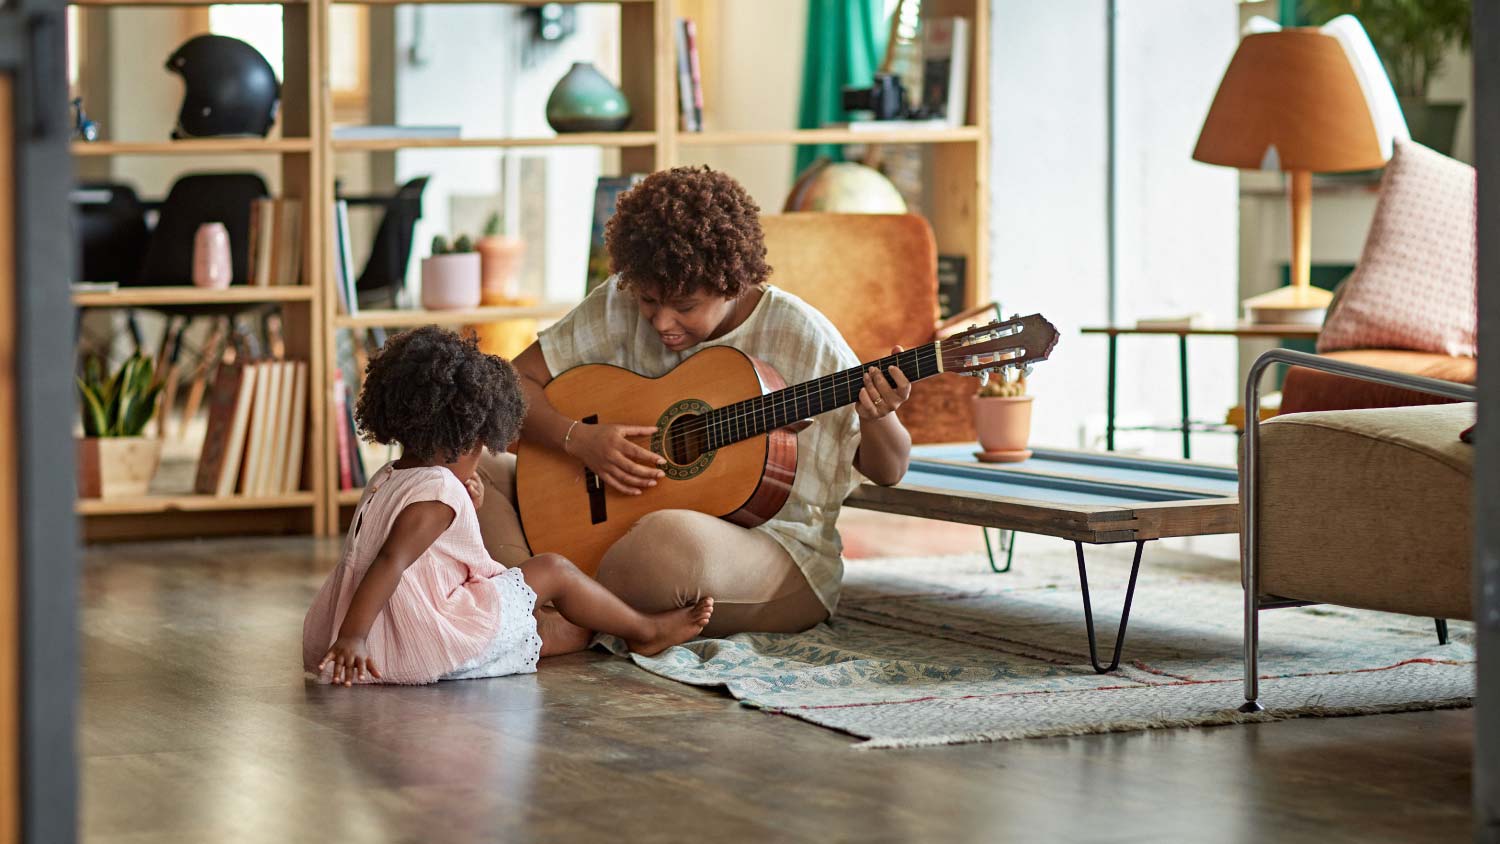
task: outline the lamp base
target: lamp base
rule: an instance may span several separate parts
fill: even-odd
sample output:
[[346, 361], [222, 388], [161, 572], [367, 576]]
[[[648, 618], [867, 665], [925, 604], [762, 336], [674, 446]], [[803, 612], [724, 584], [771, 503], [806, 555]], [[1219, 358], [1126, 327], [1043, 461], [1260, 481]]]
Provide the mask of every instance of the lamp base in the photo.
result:
[[1286, 286], [1242, 301], [1248, 321], [1255, 324], [1306, 325], [1321, 325], [1332, 298], [1332, 292], [1323, 289], [1309, 286]]

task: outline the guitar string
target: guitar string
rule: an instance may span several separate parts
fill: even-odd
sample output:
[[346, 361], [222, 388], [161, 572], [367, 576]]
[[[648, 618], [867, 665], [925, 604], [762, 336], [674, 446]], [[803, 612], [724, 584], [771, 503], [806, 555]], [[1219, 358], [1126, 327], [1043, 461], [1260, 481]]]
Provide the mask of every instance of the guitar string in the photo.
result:
[[[810, 409], [815, 395], [821, 405], [831, 398], [839, 407], [857, 400], [853, 398], [839, 399], [840, 390], [853, 397], [856, 383], [862, 389], [863, 377], [868, 366], [891, 364], [907, 369], [901, 358], [909, 355], [917, 381], [938, 373], [921, 374], [925, 352], [933, 351], [927, 357], [935, 367], [938, 354], [943, 357], [944, 371], [953, 371], [955, 362], [967, 356], [938, 349], [938, 344], [934, 343], [890, 356], [847, 370], [710, 411], [691, 420], [680, 428], [673, 428], [669, 442], [675, 453], [681, 454], [689, 438], [707, 432], [704, 451], [711, 451], [765, 432], [756, 430], [790, 406], [799, 412], [804, 401]], [[716, 416], [744, 405], [744, 409], [722, 416]], [[824, 408], [817, 412], [804, 415], [816, 415], [834, 408]], [[782, 425], [772, 425], [767, 431], [786, 426]], [[780, 399], [771, 399], [777, 395], [785, 395]], [[751, 423], [748, 427], [743, 424], [747, 419]], [[714, 442], [728, 438], [727, 442]]]
[[[758, 429], [778, 419], [781, 412], [790, 407], [800, 416], [814, 416], [832, 409], [824, 406], [831, 400], [839, 407], [857, 401], [856, 395], [863, 387], [863, 379], [869, 367], [895, 365], [904, 370], [911, 369], [917, 381], [938, 373], [937, 360], [941, 353], [946, 368], [951, 369], [954, 355], [940, 351], [936, 343], [899, 353], [846, 370], [713, 410], [688, 421], [684, 426], [673, 428], [668, 442], [674, 453], [681, 454], [689, 439], [707, 431], [706, 445], [729, 436], [730, 442], [719, 443], [716, 448], [765, 432]], [[815, 398], [822, 410], [811, 413]], [[804, 403], [809, 409], [809, 413], [801, 414]], [[924, 366], [931, 366], [934, 371], [925, 373]], [[766, 430], [784, 427], [772, 424]]]
[[[839, 390], [848, 391], [852, 397], [854, 384], [862, 382], [867, 367], [878, 365], [884, 366], [888, 361], [904, 370], [908, 367], [900, 360], [903, 355], [911, 355], [911, 365], [919, 380], [928, 376], [922, 374], [922, 353], [935, 348], [936, 344], [929, 345], [910, 350], [807, 382], [712, 410], [691, 420], [680, 429], [674, 428], [672, 444], [681, 446], [687, 437], [709, 431], [710, 438], [717, 433], [737, 435], [739, 431], [750, 430], [741, 424], [749, 419], [752, 423], [763, 423], [789, 407], [799, 408], [805, 402], [810, 408], [815, 394], [821, 404], [828, 398], [839, 401]], [[838, 407], [858, 399], [840, 401]], [[743, 405], [741, 410], [733, 410]]]

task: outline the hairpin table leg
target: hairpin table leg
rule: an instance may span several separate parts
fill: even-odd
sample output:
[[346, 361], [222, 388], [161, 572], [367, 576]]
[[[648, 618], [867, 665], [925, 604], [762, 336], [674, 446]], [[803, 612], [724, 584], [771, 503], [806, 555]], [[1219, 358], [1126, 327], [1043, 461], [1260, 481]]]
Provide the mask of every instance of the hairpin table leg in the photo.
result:
[[1135, 587], [1145, 540], [1138, 540], [1136, 545], [1129, 582], [1118, 627], [1112, 660], [1108, 666], [1101, 666], [1098, 657], [1097, 643], [1082, 542], [1074, 542], [1076, 547], [1091, 662], [1095, 671], [1102, 674], [1115, 670], [1118, 666], [1125, 636]]
[[[1005, 573], [1011, 570], [1016, 535], [1016, 531], [1009, 531], [997, 530], [996, 541], [1002, 550], [1006, 552], [1006, 562], [1003, 568], [996, 565], [994, 548], [991, 543], [989, 529], [982, 527], [982, 532], [984, 537], [989, 564], [994, 573]], [[1009, 532], [1009, 539], [1004, 541], [1003, 536]]]

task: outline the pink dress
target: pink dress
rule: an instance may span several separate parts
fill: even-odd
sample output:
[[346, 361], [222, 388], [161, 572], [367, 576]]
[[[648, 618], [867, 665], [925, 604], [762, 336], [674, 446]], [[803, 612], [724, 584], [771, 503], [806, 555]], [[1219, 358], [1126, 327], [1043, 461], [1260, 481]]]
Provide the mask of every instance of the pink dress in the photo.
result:
[[445, 679], [488, 677], [534, 672], [541, 648], [534, 615], [536, 596], [515, 567], [509, 569], [492, 559], [483, 545], [475, 510], [463, 482], [443, 466], [396, 469], [389, 463], [374, 474], [358, 506], [339, 562], [319, 591], [304, 620], [303, 667], [323, 684], [331, 681], [332, 667], [317, 672], [317, 665], [335, 639], [359, 583], [387, 537], [395, 518], [410, 504], [425, 501], [443, 501], [457, 514], [450, 525], [406, 571], [386, 607], [377, 616], [367, 636], [368, 651], [385, 683], [419, 684]]

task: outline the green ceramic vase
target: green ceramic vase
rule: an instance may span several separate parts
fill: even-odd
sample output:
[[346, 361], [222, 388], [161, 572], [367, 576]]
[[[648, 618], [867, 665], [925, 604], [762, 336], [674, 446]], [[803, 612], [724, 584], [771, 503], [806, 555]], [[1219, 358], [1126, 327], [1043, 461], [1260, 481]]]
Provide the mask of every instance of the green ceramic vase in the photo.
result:
[[631, 116], [630, 105], [623, 93], [589, 62], [577, 62], [559, 81], [551, 93], [546, 105], [546, 117], [550, 126], [558, 133], [582, 132], [619, 131], [629, 123]]

